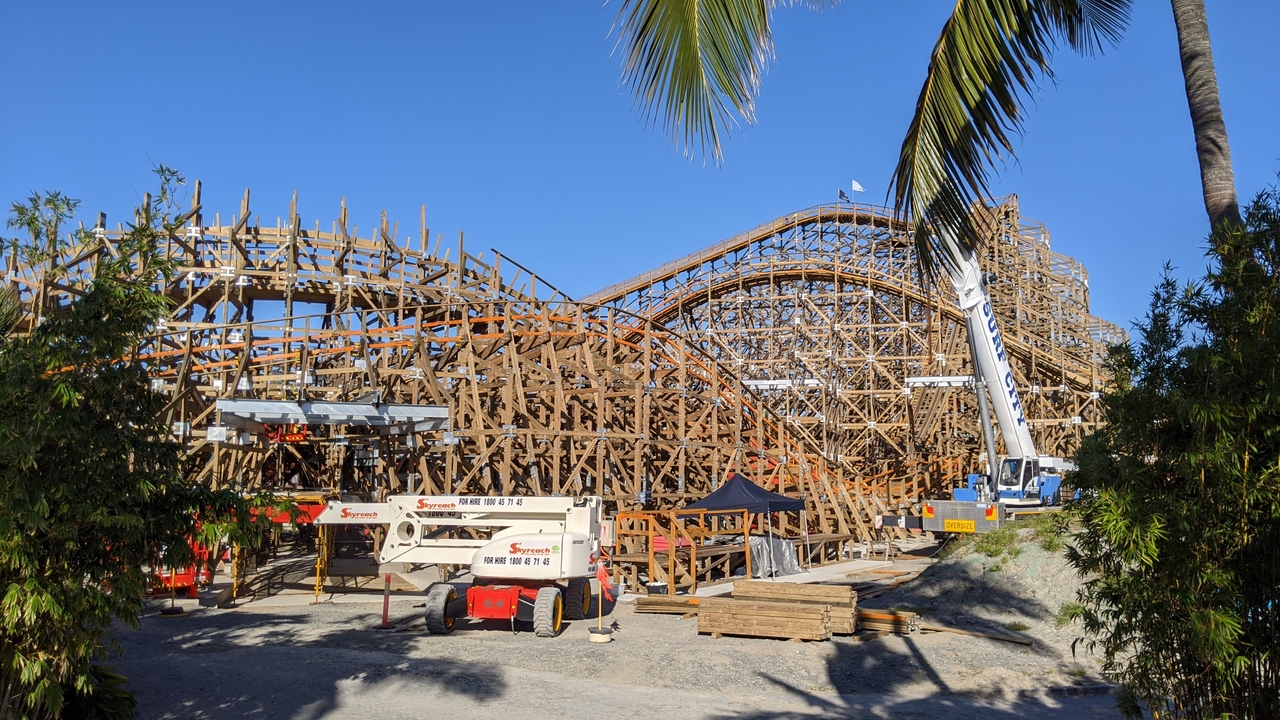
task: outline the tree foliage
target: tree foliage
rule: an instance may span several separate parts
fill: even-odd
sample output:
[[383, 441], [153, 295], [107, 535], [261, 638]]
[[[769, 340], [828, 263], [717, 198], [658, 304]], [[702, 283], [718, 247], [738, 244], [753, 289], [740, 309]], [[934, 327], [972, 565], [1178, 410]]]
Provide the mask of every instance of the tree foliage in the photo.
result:
[[44, 261], [54, 256], [60, 248], [62, 242], [60, 232], [61, 225], [73, 216], [80, 203], [56, 190], [45, 193], [33, 192], [26, 202], [12, 202], [10, 209], [11, 216], [7, 222], [8, 227], [26, 230], [30, 237], [30, 243], [16, 238], [11, 241], [25, 261], [34, 264]]
[[1139, 717], [1143, 704], [1158, 718], [1280, 718], [1280, 453], [1280, 193], [1273, 189], [1260, 194], [1246, 210], [1242, 224], [1224, 223], [1210, 237], [1208, 254], [1212, 264], [1204, 279], [1180, 289], [1168, 275], [1155, 291], [1137, 342], [1113, 350], [1114, 386], [1104, 400], [1109, 424], [1086, 441], [1079, 455], [1078, 484], [1084, 496], [1077, 508], [1082, 527], [1068, 556], [1086, 578], [1077, 613], [1110, 674], [1123, 683], [1122, 710]]
[[770, 23], [773, 3], [766, 0], [624, 0], [615, 23], [624, 51], [624, 81], [631, 89], [648, 122], [661, 118], [664, 132], [681, 143], [686, 155], [692, 155], [695, 146], [719, 163], [723, 155], [720, 135], [727, 132], [739, 116], [749, 123], [754, 122], [754, 105], [762, 77], [774, 55]]
[[[122, 679], [94, 663], [104, 658], [106, 633], [115, 621], [136, 625], [147, 580], [143, 565], [189, 563], [191, 539], [205, 526], [246, 538], [264, 516], [250, 514], [251, 502], [232, 492], [217, 492], [185, 484], [180, 471], [181, 446], [172, 441], [161, 417], [167, 398], [153, 391], [144, 365], [135, 358], [140, 341], [168, 311], [168, 301], [155, 290], [157, 277], [167, 278], [173, 269], [159, 251], [161, 239], [181, 226], [183, 219], [171, 214], [181, 176], [161, 166], [162, 191], [137, 211], [135, 223], [97, 263], [91, 288], [73, 303], [44, 309], [44, 320], [23, 336], [10, 334], [16, 299], [11, 292], [0, 298], [0, 320], [11, 319], [0, 335], [0, 718], [57, 718], [64, 708], [82, 714], [87, 707], [131, 713], [131, 701], [120, 687]], [[30, 240], [13, 240], [33, 261], [54, 263], [60, 225], [70, 219], [76, 203], [57, 193], [36, 194], [25, 204], [14, 203], [11, 225], [29, 230]]]

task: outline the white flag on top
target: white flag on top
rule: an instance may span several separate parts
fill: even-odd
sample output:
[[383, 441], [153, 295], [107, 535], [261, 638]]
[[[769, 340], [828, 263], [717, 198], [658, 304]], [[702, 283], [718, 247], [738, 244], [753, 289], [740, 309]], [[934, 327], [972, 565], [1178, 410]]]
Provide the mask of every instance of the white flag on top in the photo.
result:
[[853, 192], [865, 192], [864, 188], [855, 180], [851, 180], [851, 188]]

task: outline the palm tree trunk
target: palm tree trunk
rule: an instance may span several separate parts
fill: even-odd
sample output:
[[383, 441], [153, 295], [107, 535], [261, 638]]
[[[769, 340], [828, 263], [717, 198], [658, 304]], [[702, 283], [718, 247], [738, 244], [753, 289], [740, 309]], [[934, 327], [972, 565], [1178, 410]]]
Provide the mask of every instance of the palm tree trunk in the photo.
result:
[[1239, 221], [1240, 216], [1228, 141], [1219, 95], [1203, 0], [1171, 0], [1179, 43], [1181, 61], [1200, 168], [1205, 206], [1212, 226], [1216, 228], [1223, 220]]

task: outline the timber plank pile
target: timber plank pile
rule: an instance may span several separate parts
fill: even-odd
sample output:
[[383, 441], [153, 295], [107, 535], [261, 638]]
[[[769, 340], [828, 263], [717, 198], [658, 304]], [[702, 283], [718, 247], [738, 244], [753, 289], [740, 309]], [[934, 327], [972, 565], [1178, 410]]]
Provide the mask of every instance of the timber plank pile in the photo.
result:
[[833, 634], [848, 635], [855, 633], [858, 628], [856, 608], [857, 597], [851, 586], [827, 585], [807, 585], [753, 581], [736, 581], [734, 585], [733, 598], [738, 599], [768, 602], [782, 602], [823, 605], [829, 609], [831, 618], [831, 630]]
[[732, 597], [708, 598], [658, 595], [637, 598], [634, 612], [676, 614], [698, 618], [698, 632], [718, 637], [726, 635], [797, 640], [828, 640], [833, 635], [852, 635], [863, 630], [874, 633], [873, 637], [882, 637], [890, 633], [909, 634], [921, 628], [916, 612], [858, 608], [856, 588], [846, 585], [796, 584], [740, 580], [735, 582]]
[[705, 598], [685, 596], [650, 595], [637, 598], [634, 607], [634, 612], [646, 614], [685, 614], [697, 611], [698, 607]]
[[858, 598], [862, 600], [872, 599], [915, 579], [921, 573], [922, 569], [903, 570], [885, 569], [874, 569], [872, 570], [862, 570], [845, 576], [857, 580], [868, 575], [881, 576], [888, 576], [887, 580], [870, 581], [863, 579], [854, 583], [853, 587]]
[[731, 635], [798, 640], [828, 640], [833, 635], [850, 635], [858, 630], [855, 592], [848, 586], [810, 585], [741, 580], [735, 582], [732, 598], [706, 598], [697, 605], [698, 632], [714, 636]]
[[706, 598], [697, 606], [698, 632], [714, 636], [729, 635], [797, 640], [828, 640], [831, 636], [831, 614], [827, 606], [809, 603], [758, 602], [729, 598]]
[[880, 610], [858, 609], [857, 613], [860, 627], [867, 630], [892, 632], [899, 634], [909, 634], [918, 629], [918, 619], [916, 613], [896, 610]]

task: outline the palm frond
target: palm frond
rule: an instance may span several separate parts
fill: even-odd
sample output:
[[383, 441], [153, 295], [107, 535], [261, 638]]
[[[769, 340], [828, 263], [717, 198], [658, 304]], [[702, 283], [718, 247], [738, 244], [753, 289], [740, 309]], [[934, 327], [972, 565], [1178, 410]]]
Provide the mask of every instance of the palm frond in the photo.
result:
[[915, 242], [923, 271], [930, 278], [962, 253], [975, 251], [983, 242], [970, 215], [974, 204], [989, 202], [988, 177], [997, 164], [1015, 155], [1010, 135], [1022, 133], [1023, 105], [1042, 78], [1053, 78], [1049, 60], [1061, 40], [1080, 53], [1093, 54], [1118, 41], [1128, 23], [1131, 0], [959, 0], [933, 49], [927, 74], [890, 184], [896, 214], [915, 221]]
[[754, 123], [754, 104], [762, 76], [774, 54], [769, 21], [772, 3], [767, 0], [624, 0], [613, 27], [619, 31], [619, 44], [624, 50], [623, 80], [633, 93], [646, 122], [661, 120], [664, 132], [678, 142], [686, 155], [692, 155], [696, 147], [719, 163], [722, 158], [721, 134], [727, 134], [739, 117], [748, 124]]

